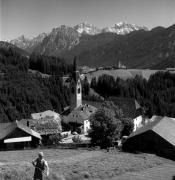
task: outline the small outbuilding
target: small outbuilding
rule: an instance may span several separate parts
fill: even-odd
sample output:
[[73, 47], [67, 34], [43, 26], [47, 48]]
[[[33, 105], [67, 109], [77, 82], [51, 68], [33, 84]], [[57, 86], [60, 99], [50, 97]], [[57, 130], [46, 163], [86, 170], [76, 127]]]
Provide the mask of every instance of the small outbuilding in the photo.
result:
[[140, 128], [139, 128], [129, 136], [123, 144], [123, 150], [132, 152], [135, 151], [145, 152], [154, 153], [161, 156], [171, 159], [175, 160], [175, 121], [171, 118], [167, 117], [164, 117], [160, 118], [154, 118], [155, 120], [146, 124], [146, 125]]

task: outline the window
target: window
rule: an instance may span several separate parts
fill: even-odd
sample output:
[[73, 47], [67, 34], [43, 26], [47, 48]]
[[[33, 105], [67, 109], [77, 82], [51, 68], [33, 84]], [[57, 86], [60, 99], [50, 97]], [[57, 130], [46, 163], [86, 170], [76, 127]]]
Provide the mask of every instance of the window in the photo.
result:
[[80, 92], [80, 88], [78, 88], [78, 95]]

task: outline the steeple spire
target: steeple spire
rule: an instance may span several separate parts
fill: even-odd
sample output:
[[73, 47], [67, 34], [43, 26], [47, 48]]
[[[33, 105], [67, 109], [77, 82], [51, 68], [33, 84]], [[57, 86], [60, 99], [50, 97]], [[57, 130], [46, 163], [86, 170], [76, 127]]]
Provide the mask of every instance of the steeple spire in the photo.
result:
[[76, 57], [74, 55], [73, 66], [73, 71], [76, 72], [77, 70], [77, 66]]

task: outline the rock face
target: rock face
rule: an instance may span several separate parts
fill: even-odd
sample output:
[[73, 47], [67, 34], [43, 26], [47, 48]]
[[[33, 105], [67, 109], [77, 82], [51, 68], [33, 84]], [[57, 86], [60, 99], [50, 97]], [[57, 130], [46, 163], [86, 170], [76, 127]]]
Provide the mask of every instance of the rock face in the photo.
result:
[[76, 45], [79, 43], [79, 35], [77, 31], [70, 27], [64, 26], [63, 24], [63, 26], [56, 28], [54, 28], [50, 34], [44, 38], [42, 42], [38, 44], [38, 45], [34, 50], [35, 54], [36, 53], [47, 55], [55, 55], [55, 56], [59, 55], [62, 51], [66, 50], [70, 50], [71, 49]]

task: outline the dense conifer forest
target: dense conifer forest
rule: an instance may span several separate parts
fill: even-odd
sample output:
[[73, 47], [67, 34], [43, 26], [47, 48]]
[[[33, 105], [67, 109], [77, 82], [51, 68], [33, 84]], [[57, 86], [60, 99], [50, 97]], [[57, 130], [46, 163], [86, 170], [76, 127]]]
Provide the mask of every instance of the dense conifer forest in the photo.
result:
[[138, 101], [144, 108], [145, 113], [149, 116], [156, 115], [160, 115], [164, 116], [175, 117], [175, 74], [172, 74], [168, 72], [159, 72], [153, 75], [152, 75], [148, 81], [140, 76], [137, 75], [134, 79], [131, 79], [123, 80], [119, 78], [115, 79], [112, 76], [108, 75], [103, 75], [98, 78], [99, 79], [93, 78], [91, 82], [91, 87], [97, 92], [104, 97], [107, 98], [110, 96], [114, 96], [130, 98], [134, 98], [138, 100]]
[[[57, 58], [43, 56], [39, 56], [33, 55], [29, 58], [30, 57], [23, 56], [18, 53], [9, 47], [9, 49], [1, 48], [0, 51], [0, 122], [6, 122], [10, 121], [19, 120], [23, 118], [30, 118], [30, 114], [36, 112], [44, 111], [49, 109], [61, 113], [65, 107], [69, 104], [69, 90], [67, 87], [63, 87], [62, 78], [61, 80], [60, 75], [71, 74], [72, 66], [64, 63], [61, 59]], [[40, 71], [42, 73], [46, 73], [51, 76], [44, 78], [40, 75], [31, 73], [29, 73], [29, 69]]]

